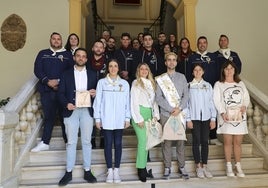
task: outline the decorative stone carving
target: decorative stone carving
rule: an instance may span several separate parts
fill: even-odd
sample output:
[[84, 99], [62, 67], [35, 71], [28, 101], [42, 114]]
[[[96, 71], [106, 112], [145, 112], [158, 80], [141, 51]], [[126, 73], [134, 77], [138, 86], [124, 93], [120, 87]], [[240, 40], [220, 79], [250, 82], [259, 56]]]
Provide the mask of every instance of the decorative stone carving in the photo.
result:
[[37, 121], [41, 118], [41, 106], [37, 105], [40, 103], [40, 97], [39, 93], [35, 93], [29, 100], [25, 105], [21, 111], [20, 114], [19, 118], [19, 122], [15, 129], [15, 131], [14, 138], [17, 144], [21, 145], [26, 143], [27, 136], [28, 137], [31, 133], [32, 129], [36, 126]]
[[15, 14], [13, 14], [6, 18], [1, 27], [1, 41], [4, 48], [10, 51], [15, 51], [22, 48], [25, 44], [26, 40], [26, 31], [27, 31], [25, 22], [23, 20], [21, 17]]

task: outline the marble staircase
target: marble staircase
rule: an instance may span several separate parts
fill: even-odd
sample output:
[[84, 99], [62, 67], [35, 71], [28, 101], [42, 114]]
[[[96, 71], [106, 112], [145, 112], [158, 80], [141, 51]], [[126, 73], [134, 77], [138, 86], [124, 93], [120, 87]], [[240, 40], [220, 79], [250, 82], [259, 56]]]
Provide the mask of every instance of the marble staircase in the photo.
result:
[[[186, 168], [190, 174], [191, 178], [186, 181], [182, 180], [177, 173], [178, 169], [175, 160], [175, 146], [173, 149], [173, 161], [171, 178], [168, 180], [162, 180], [163, 167], [161, 149], [160, 145], [150, 150], [151, 162], [148, 162], [148, 169], [152, 168], [155, 178], [147, 181], [146, 183], [142, 183], [138, 180], [137, 171], [135, 167], [136, 149], [136, 138], [133, 129], [129, 128], [124, 132], [123, 141], [123, 148], [122, 161], [120, 171], [122, 183], [118, 184], [109, 184], [105, 183], [106, 173], [106, 167], [104, 157], [103, 149], [97, 148], [92, 150], [92, 169], [99, 183], [94, 184], [88, 184], [83, 178], [81, 144], [79, 141], [78, 145], [77, 162], [73, 174], [73, 180], [66, 187], [80, 188], [81, 187], [136, 187], [141, 188], [158, 187], [156, 188], [167, 187], [213, 187], [217, 186], [226, 187], [268, 187], [268, 170], [264, 168], [264, 161], [263, 157], [258, 156], [253, 153], [253, 146], [245, 137], [242, 149], [242, 166], [246, 176], [245, 178], [227, 178], [225, 175], [225, 166], [223, 150], [223, 146], [209, 145], [209, 158], [208, 165], [214, 176], [212, 179], [200, 179], [196, 177], [191, 148], [191, 135], [187, 134], [188, 141], [186, 143]], [[65, 172], [66, 159], [65, 144], [61, 136], [60, 128], [56, 126], [53, 132], [53, 136], [50, 145], [50, 150], [37, 153], [29, 152], [29, 161], [21, 170], [20, 183], [19, 188], [33, 188], [58, 187], [58, 182]], [[99, 139], [97, 139], [97, 147], [99, 144]], [[36, 141], [37, 143], [40, 139], [39, 137]]]

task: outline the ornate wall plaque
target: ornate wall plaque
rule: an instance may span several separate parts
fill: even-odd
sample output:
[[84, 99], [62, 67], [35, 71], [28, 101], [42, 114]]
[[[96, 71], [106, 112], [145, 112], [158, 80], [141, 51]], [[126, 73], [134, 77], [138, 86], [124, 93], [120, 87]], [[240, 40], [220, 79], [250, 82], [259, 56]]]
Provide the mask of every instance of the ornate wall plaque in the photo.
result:
[[25, 22], [23, 20], [21, 17], [15, 14], [13, 14], [11, 15], [5, 19], [1, 27], [1, 41], [4, 48], [10, 51], [15, 51], [22, 48], [25, 44], [26, 40], [26, 31], [27, 31]]

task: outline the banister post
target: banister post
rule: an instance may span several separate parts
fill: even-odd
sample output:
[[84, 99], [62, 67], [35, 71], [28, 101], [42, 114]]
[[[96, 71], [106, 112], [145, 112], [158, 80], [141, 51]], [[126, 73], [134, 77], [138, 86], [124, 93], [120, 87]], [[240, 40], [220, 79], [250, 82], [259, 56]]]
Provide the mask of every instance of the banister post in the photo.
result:
[[14, 146], [14, 138], [13, 138], [15, 130], [15, 126], [17, 125], [19, 121], [19, 117], [18, 113], [14, 112], [5, 112], [2, 110], [0, 110], [0, 187], [3, 188], [12, 188], [17, 187], [18, 181], [17, 183], [17, 178], [14, 172], [15, 157]]

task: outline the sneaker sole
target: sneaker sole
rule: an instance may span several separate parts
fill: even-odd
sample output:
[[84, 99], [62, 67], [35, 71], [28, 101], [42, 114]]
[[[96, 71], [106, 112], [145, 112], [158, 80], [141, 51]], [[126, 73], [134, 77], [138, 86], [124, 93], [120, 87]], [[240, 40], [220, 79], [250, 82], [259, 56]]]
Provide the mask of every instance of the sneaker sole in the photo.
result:
[[182, 176], [180, 177], [186, 180], [190, 179], [189, 175], [182, 175], [183, 174], [179, 175]]
[[114, 180], [114, 183], [121, 183], [121, 180]]

